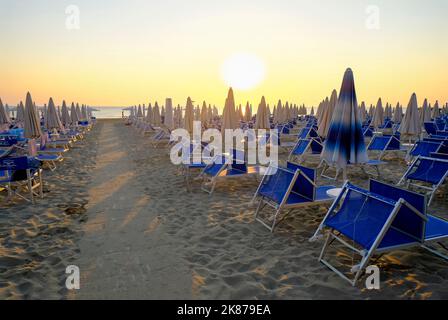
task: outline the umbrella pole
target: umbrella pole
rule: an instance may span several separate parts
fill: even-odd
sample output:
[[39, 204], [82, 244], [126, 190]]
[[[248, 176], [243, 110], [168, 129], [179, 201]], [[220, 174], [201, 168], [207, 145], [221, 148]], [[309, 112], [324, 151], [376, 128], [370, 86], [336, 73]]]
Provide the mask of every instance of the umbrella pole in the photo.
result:
[[347, 181], [348, 180], [347, 177], [347, 168], [345, 168], [347, 167], [343, 168], [343, 181]]

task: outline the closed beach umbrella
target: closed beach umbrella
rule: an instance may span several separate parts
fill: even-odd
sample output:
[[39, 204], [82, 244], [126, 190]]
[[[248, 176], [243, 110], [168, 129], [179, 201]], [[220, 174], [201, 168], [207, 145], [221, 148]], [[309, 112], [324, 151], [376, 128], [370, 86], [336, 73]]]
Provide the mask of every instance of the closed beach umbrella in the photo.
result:
[[180, 128], [183, 126], [183, 120], [184, 122], [183, 118], [182, 109], [180, 105], [178, 105], [177, 110], [177, 117], [178, 115], [177, 122], [177, 127]]
[[64, 126], [66, 126], [70, 125], [71, 121], [70, 116], [65, 100], [64, 100], [62, 104], [61, 113], [61, 121]]
[[187, 100], [185, 112], [184, 121], [184, 129], [190, 133], [190, 135], [193, 131], [194, 113], [194, 108], [193, 103], [190, 97], [188, 97]]
[[200, 115], [200, 120], [202, 124], [202, 126], [206, 126], [208, 123], [208, 110], [207, 105], [205, 101], [203, 101], [203, 103]]
[[393, 117], [392, 119], [394, 123], [401, 123], [402, 119], [402, 112], [399, 104], [398, 102], [394, 110]]
[[81, 116], [83, 121], [88, 121], [87, 106], [83, 104], [81, 110]]
[[321, 132], [322, 136], [320, 137], [324, 137], [325, 136], [325, 132], [322, 131], [325, 130], [325, 124], [323, 123], [328, 114], [328, 112], [329, 100], [327, 96], [326, 99], [321, 102], [318, 107], [316, 115], [318, 128], [322, 126]]
[[359, 111], [359, 114], [361, 122], [364, 123], [366, 120], [367, 112], [364, 100], [361, 104]]
[[82, 115], [80, 107], [78, 103], [76, 103], [76, 112], [78, 120], [78, 121], [82, 121]]
[[146, 122], [151, 123], [153, 122], [153, 112], [152, 107], [150, 102], [148, 105], [146, 117]]
[[171, 130], [174, 129], [174, 116], [173, 112], [172, 99], [167, 97], [165, 105], [166, 106], [165, 111], [164, 125], [169, 129]]
[[440, 117], [440, 114], [439, 105], [438, 101], [436, 101], [434, 106], [433, 108], [432, 115], [432, 119], [436, 119]]
[[60, 120], [55, 106], [52, 98], [49, 99], [49, 100], [46, 117], [46, 125], [48, 130], [52, 130], [53, 129], [58, 130], [62, 129], [62, 124]]
[[337, 102], [337, 91], [333, 90], [330, 100], [327, 102], [327, 106], [323, 111], [321, 118], [322, 119], [318, 127], [318, 132], [319, 136], [325, 138], [327, 137], [331, 122]]
[[314, 107], [312, 107], [311, 110], [310, 115], [313, 116], [314, 116]]
[[6, 109], [5, 109], [1, 100], [0, 98], [0, 129], [3, 127], [7, 127], [5, 126], [9, 125], [10, 121], [9, 115], [7, 114]]
[[70, 115], [70, 124], [75, 126], [78, 125], [79, 119], [78, 115], [76, 111], [76, 108], [73, 102], [72, 102], [71, 106]]
[[24, 122], [24, 119], [25, 109], [22, 101], [20, 101], [19, 105], [17, 107], [16, 118], [16, 122]]
[[428, 105], [428, 103], [427, 99], [425, 99], [421, 110], [420, 117], [420, 123], [422, 127], [425, 122], [430, 122], [431, 120], [431, 109]]
[[238, 127], [237, 122], [236, 124], [235, 107], [235, 103], [234, 99], [233, 90], [234, 89], [230, 88], [226, 99], [224, 108], [223, 113], [222, 126], [222, 130], [229, 129], [237, 129]]
[[34, 139], [39, 138], [42, 134], [39, 118], [34, 107], [32, 99], [30, 94], [28, 91], [26, 98], [24, 118], [24, 137], [28, 139]]
[[372, 120], [372, 121], [371, 125], [375, 128], [377, 129], [384, 124], [384, 111], [381, 98], [379, 98], [379, 99], [376, 106]]
[[258, 130], [259, 129], [270, 129], [269, 115], [267, 111], [267, 107], [265, 98], [264, 95], [261, 99], [261, 101], [257, 112], [255, 126], [254, 128]]
[[345, 169], [348, 163], [355, 164], [362, 164], [367, 162], [368, 160], [364, 139], [362, 132], [362, 124], [359, 115], [353, 73], [351, 69], [347, 69], [344, 76], [337, 104], [334, 111], [334, 115], [331, 122], [329, 131], [322, 154], [322, 158], [330, 165], [340, 169]]
[[214, 104], [213, 109], [213, 117], [215, 118], [219, 117], [219, 111], [218, 109]]
[[143, 113], [141, 105], [139, 103], [137, 113], [137, 117], [141, 118], [143, 117]]
[[421, 123], [419, 119], [418, 107], [416, 94], [413, 93], [410, 100], [404, 117], [402, 121], [400, 126], [399, 131], [403, 136], [407, 136], [411, 137], [420, 135], [422, 127]]
[[246, 104], [245, 110], [245, 114], [244, 118], [246, 122], [248, 122], [252, 120], [252, 114], [251, 109], [248, 101]]
[[11, 122], [11, 112], [9, 107], [8, 104], [5, 104], [5, 110], [6, 114], [10, 120]]
[[154, 107], [152, 111], [153, 111], [153, 124], [156, 126], [160, 126], [162, 121], [161, 120], [161, 116], [159, 107], [157, 102], [156, 102]]
[[209, 105], [207, 111], [207, 120], [209, 124], [212, 124], [213, 120], [213, 110], [210, 104]]

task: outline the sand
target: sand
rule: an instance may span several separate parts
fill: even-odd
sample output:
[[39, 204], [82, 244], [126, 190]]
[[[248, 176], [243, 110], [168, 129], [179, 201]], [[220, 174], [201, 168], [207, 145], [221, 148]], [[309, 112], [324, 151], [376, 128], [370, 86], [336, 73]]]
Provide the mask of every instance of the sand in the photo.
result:
[[[381, 291], [369, 291], [364, 288], [362, 280], [357, 287], [352, 287], [317, 261], [322, 242], [307, 242], [326, 212], [327, 206], [314, 206], [294, 211], [272, 234], [253, 219], [254, 207], [248, 205], [258, 185], [255, 179], [222, 182], [211, 196], [199, 190], [197, 182], [190, 193], [186, 190], [183, 178], [170, 162], [168, 149], [152, 147], [148, 137], [143, 137], [132, 127], [124, 126], [120, 120], [100, 120], [88, 137], [75, 149], [70, 151], [68, 159], [53, 173], [45, 172], [46, 197], [33, 206], [21, 202], [0, 207], [0, 298], [17, 299], [372, 299], [448, 299], [448, 263], [420, 249], [397, 251], [382, 257], [377, 263], [381, 269]], [[70, 264], [79, 265], [81, 276], [81, 290], [71, 292], [65, 288], [65, 267]], [[396, 182], [405, 169], [405, 162], [390, 158], [391, 164], [381, 173], [387, 182]], [[445, 186], [435, 200], [429, 211], [448, 218], [447, 190]], [[356, 184], [366, 187], [368, 177], [359, 170], [353, 170], [348, 177]], [[337, 250], [338, 255], [346, 265], [351, 264], [352, 258]], [[307, 163], [312, 166], [318, 164], [314, 161]]]

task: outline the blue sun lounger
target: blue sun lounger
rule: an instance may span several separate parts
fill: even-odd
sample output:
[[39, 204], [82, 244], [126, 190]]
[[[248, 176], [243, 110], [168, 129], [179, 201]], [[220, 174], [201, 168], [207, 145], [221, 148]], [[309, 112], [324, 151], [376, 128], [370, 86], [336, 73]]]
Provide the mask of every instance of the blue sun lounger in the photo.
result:
[[319, 137], [315, 127], [313, 126], [309, 127], [302, 128], [298, 135], [299, 140], [300, 139], [304, 139], [315, 138]]
[[323, 149], [323, 145], [319, 138], [312, 138], [308, 139], [299, 139], [291, 151], [288, 158], [289, 161], [294, 161], [298, 163], [302, 163], [305, 159], [305, 157], [309, 155], [314, 156], [319, 156]]
[[386, 152], [397, 151], [407, 151], [401, 147], [401, 145], [399, 136], [393, 135], [375, 135], [371, 140], [368, 146], [367, 145], [367, 150], [373, 152], [378, 152], [378, 160], [381, 160], [386, 153]]
[[431, 135], [436, 134], [439, 129], [436, 124], [435, 122], [425, 122], [424, 124], [424, 128], [428, 135]]
[[[448, 160], [436, 158], [424, 157], [418, 156], [413, 162], [400, 180], [397, 185], [406, 184], [407, 188], [412, 187], [422, 190], [426, 190], [429, 196], [428, 206], [430, 205], [438, 188], [442, 185], [448, 176]], [[420, 183], [418, 185], [414, 182]]]
[[160, 128], [159, 129], [154, 135], [151, 139], [152, 144], [154, 147], [158, 147], [160, 144], [164, 142], [168, 145], [171, 143], [171, 133], [168, 129]]
[[43, 197], [43, 192], [42, 171], [39, 166], [39, 162], [31, 158], [24, 156], [20, 157], [8, 157], [0, 159], [0, 183], [8, 192], [8, 200], [15, 196], [16, 196], [29, 202], [34, 203], [35, 196]]
[[437, 153], [440, 149], [442, 147], [442, 143], [441, 142], [420, 140], [415, 143], [415, 144], [410, 150], [407, 156], [407, 160], [411, 161], [416, 157], [420, 156], [425, 157], [430, 157], [431, 152], [432, 153]]
[[213, 194], [217, 182], [221, 179], [238, 178], [252, 176], [258, 177], [262, 172], [262, 167], [258, 166], [251, 166], [247, 165], [243, 151], [232, 149], [229, 155], [218, 155], [214, 157], [212, 163], [207, 165], [198, 178], [202, 178], [202, 182], [201, 189], [209, 194]]
[[[263, 178], [252, 200], [253, 204], [258, 198], [258, 205], [255, 214], [255, 219], [272, 232], [279, 223], [292, 211], [300, 207], [330, 202], [334, 199], [327, 195], [327, 191], [336, 187], [333, 186], [318, 186], [315, 184], [316, 178], [316, 170], [288, 162], [286, 168], [270, 166]], [[263, 209], [268, 206], [273, 209], [274, 213], [266, 221], [259, 217]], [[283, 209], [287, 211], [279, 221], [279, 216]]]
[[[373, 180], [371, 180], [369, 190], [362, 189], [347, 182], [343, 187], [342, 191], [331, 207], [314, 235], [309, 241], [315, 241], [326, 234], [326, 239], [318, 260], [354, 286], [375, 255], [415, 246], [420, 246], [445, 259], [448, 257], [430, 247], [430, 243], [440, 241], [448, 238], [448, 221], [426, 214], [426, 197], [422, 195]], [[329, 248], [336, 241], [353, 252], [353, 264], [350, 269], [344, 272], [332, 265], [326, 258]], [[360, 264], [354, 264], [355, 257], [360, 257]]]

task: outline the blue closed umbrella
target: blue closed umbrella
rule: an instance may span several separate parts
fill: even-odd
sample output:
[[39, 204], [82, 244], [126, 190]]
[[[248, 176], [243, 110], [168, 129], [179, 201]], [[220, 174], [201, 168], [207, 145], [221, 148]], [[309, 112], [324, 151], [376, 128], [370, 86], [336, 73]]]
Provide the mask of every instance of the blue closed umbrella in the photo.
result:
[[339, 97], [334, 112], [322, 155], [322, 159], [329, 165], [338, 169], [344, 169], [344, 174], [348, 164], [363, 164], [368, 162], [368, 158], [363, 135], [361, 118], [357, 109], [358, 107], [352, 69], [347, 69], [344, 75]]

